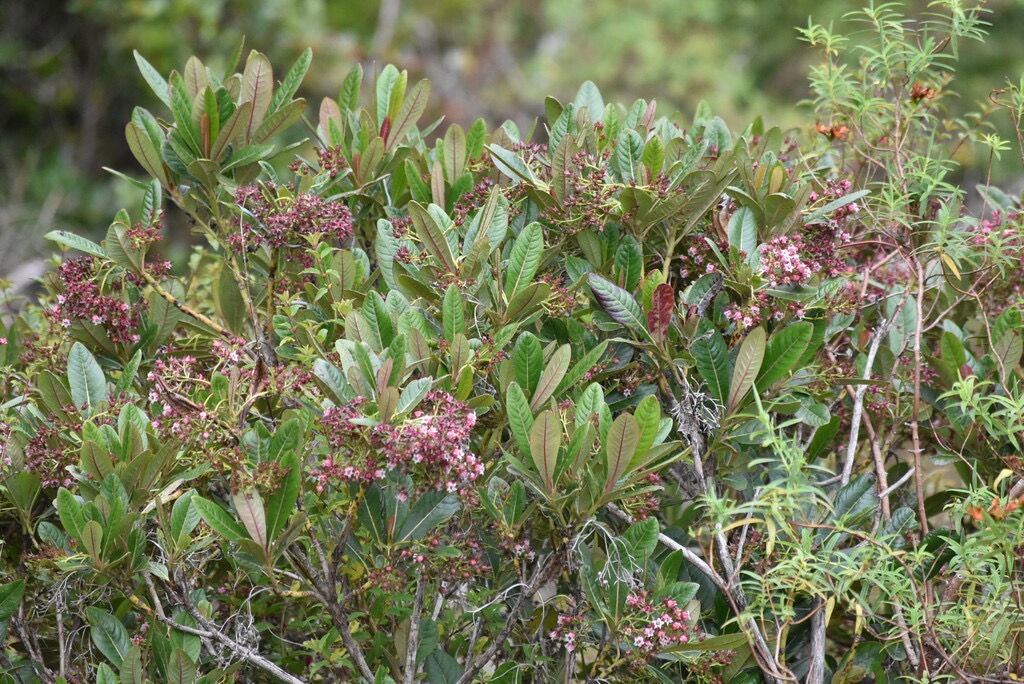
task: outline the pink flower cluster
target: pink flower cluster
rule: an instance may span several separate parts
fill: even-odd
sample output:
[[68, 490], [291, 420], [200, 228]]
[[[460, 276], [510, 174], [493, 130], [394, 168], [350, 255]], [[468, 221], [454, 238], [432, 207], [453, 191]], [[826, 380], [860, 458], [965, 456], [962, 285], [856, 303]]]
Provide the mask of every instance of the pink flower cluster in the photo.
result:
[[329, 202], [312, 193], [303, 193], [293, 197], [278, 198], [273, 196], [275, 189], [270, 183], [265, 186], [250, 184], [239, 188], [235, 194], [235, 203], [243, 209], [246, 218], [236, 230], [231, 231], [228, 241], [236, 251], [254, 249], [265, 243], [274, 248], [297, 246], [299, 238], [316, 234], [322, 234], [341, 241], [353, 235], [353, 221], [351, 212], [347, 206], [338, 202]]
[[688, 643], [692, 635], [691, 618], [690, 614], [672, 598], [665, 598], [657, 607], [649, 601], [649, 592], [642, 590], [627, 596], [626, 606], [634, 609], [635, 615], [629, 624], [624, 628], [624, 635], [635, 649], [644, 657], [652, 657], [660, 651], [674, 646]]
[[[123, 295], [101, 294], [99, 283], [104, 281], [94, 258], [88, 255], [64, 261], [57, 274], [63, 286], [63, 292], [57, 295], [57, 303], [46, 311], [50, 319], [66, 329], [76, 321], [85, 321], [104, 328], [113, 343], [132, 344], [140, 340], [138, 332], [146, 302], [140, 298], [130, 304]], [[123, 280], [107, 280], [108, 286], [116, 291], [123, 289]]]
[[332, 407], [325, 410], [321, 422], [326, 443], [332, 452], [314, 469], [319, 491], [334, 481], [367, 483], [384, 478], [388, 470], [401, 468], [412, 473], [419, 488], [466, 494], [485, 469], [484, 464], [472, 451], [469, 443], [472, 430], [476, 422], [476, 414], [445, 391], [431, 391], [422, 406], [400, 423], [383, 423], [370, 427], [364, 425], [359, 407], [363, 402], [358, 400], [341, 407]]
[[549, 636], [551, 639], [561, 641], [564, 645], [565, 650], [570, 653], [576, 650], [577, 646], [578, 634], [582, 621], [579, 615], [571, 614], [563, 614], [558, 616], [556, 628], [550, 632]]

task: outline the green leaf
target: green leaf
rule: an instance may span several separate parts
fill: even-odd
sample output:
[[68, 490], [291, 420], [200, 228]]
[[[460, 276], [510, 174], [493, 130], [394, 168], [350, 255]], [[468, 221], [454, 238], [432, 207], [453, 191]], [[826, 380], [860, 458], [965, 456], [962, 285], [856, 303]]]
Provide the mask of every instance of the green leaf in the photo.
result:
[[433, 383], [433, 378], [419, 378], [408, 383], [402, 391], [396, 407], [396, 415], [400, 416], [412, 410], [419, 404], [429, 391]]
[[513, 349], [512, 359], [516, 379], [525, 392], [532, 396], [535, 392], [543, 369], [543, 350], [537, 337], [531, 333], [525, 331], [518, 339]]
[[172, 651], [168, 660], [166, 669], [167, 675], [166, 681], [170, 684], [193, 684], [197, 676], [197, 669], [195, 663], [184, 650], [177, 648]]
[[663, 169], [665, 158], [665, 147], [660, 137], [655, 136], [648, 140], [643, 150], [642, 162], [648, 170], [652, 177], [657, 176]]
[[145, 678], [146, 672], [142, 662], [142, 654], [140, 646], [136, 645], [132, 645], [124, 659], [119, 673], [120, 675], [119, 684], [145, 684]]
[[249, 54], [242, 77], [241, 102], [252, 102], [252, 109], [245, 123], [245, 141], [252, 141], [268, 110], [271, 102], [274, 85], [272, 65], [266, 57], [253, 49]]
[[4, 632], [7, 624], [10, 619], [18, 610], [24, 593], [25, 585], [25, 580], [17, 580], [3, 584], [0, 588], [0, 632]]
[[502, 318], [502, 323], [523, 322], [537, 312], [542, 304], [551, 295], [551, 288], [547, 283], [539, 282], [534, 282], [520, 291], [509, 301]]
[[729, 246], [744, 253], [747, 259], [756, 252], [758, 248], [757, 226], [754, 213], [750, 207], [742, 206], [734, 212], [729, 221], [728, 228]]
[[567, 390], [573, 386], [588, 373], [591, 371], [604, 354], [609, 343], [606, 340], [588, 350], [567, 372], [565, 376], [559, 384], [555, 391], [556, 396]]
[[441, 649], [437, 649], [427, 656], [425, 662], [425, 670], [429, 684], [457, 684], [461, 679], [464, 673], [462, 666], [453, 658]]
[[196, 494], [195, 490], [188, 490], [183, 494], [174, 502], [171, 513], [171, 534], [175, 541], [183, 535], [191, 534], [200, 521], [200, 515], [197, 508], [192, 504], [192, 500]]
[[644, 148], [644, 140], [636, 131], [630, 128], [621, 132], [617, 141], [615, 155], [616, 166], [623, 181], [628, 181], [637, 179], [642, 163]]
[[455, 273], [457, 269], [454, 255], [446, 234], [450, 227], [437, 222], [429, 210], [416, 202], [410, 202], [409, 209], [418, 238], [424, 246], [440, 263], [448, 273]]
[[86, 522], [81, 505], [73, 494], [67, 489], [62, 487], [58, 492], [55, 506], [60, 520], [65, 532], [71, 537], [76, 539], [80, 539], [82, 535], [82, 529]]
[[293, 450], [287, 450], [278, 462], [287, 472], [280, 481], [277, 489], [267, 499], [266, 514], [268, 538], [271, 542], [277, 539], [286, 526], [291, 516], [296, 510], [296, 504], [301, 487], [302, 475], [300, 463]]
[[834, 509], [829, 518], [832, 522], [853, 527], [858, 527], [869, 522], [878, 504], [878, 498], [875, 492], [875, 485], [873, 480], [865, 475], [860, 475], [836, 493], [834, 501]]
[[449, 185], [453, 185], [460, 176], [465, 172], [467, 160], [467, 143], [465, 134], [461, 126], [456, 124], [449, 127], [441, 144], [441, 156], [446, 179]]
[[657, 517], [650, 517], [642, 521], [633, 524], [623, 533], [623, 540], [630, 546], [630, 556], [637, 560], [649, 558], [658, 546], [660, 527]]
[[280, 132], [287, 129], [301, 117], [306, 107], [306, 101], [301, 99], [292, 101], [275, 111], [271, 109], [253, 136], [252, 141], [258, 143], [263, 143]]
[[131, 642], [127, 631], [121, 621], [111, 614], [94, 606], [87, 606], [85, 610], [89, 622], [91, 626], [90, 635], [95, 646], [116, 668], [120, 668], [131, 646]]
[[542, 192], [546, 193], [548, 189], [547, 185], [539, 181], [523, 159], [515, 153], [495, 145], [487, 145], [486, 148], [491, 155], [494, 166], [512, 180], [517, 182], [523, 181], [535, 187]]
[[212, 145], [210, 156], [213, 161], [219, 162], [229, 145], [233, 144], [241, 136], [245, 133], [247, 124], [251, 118], [253, 105], [251, 102], [244, 102], [236, 108], [226, 121], [222, 125]]
[[652, 447], [660, 429], [661, 417], [661, 407], [658, 398], [652, 394], [641, 400], [634, 412], [634, 416], [637, 422], [640, 437], [638, 441], [634, 461], [643, 457]]
[[411, 508], [394, 542], [416, 541], [430, 532], [457, 512], [460, 507], [459, 499], [453, 494], [435, 491], [428, 491], [423, 494]]
[[271, 99], [269, 111], [275, 112], [289, 101], [297, 91], [309, 68], [312, 58], [312, 50], [308, 47], [299, 57], [290, 69]]
[[707, 385], [712, 396], [720, 406], [725, 406], [728, 389], [730, 385], [730, 366], [728, 352], [724, 341], [718, 331], [709, 325], [702, 325], [698, 331], [698, 335], [692, 344], [690, 350], [694, 358], [698, 372]]
[[442, 313], [444, 336], [449, 343], [453, 341], [456, 334], [465, 334], [465, 317], [461, 292], [455, 284], [451, 284], [447, 289], [444, 296]]
[[77, 250], [104, 260], [108, 258], [103, 249], [97, 244], [87, 239], [66, 231], [60, 230], [56, 230], [48, 233], [44, 236], [44, 239], [57, 243], [68, 248]]
[[621, 240], [614, 257], [615, 271], [618, 280], [627, 291], [634, 292], [643, 274], [643, 257], [642, 250], [638, 242], [631, 236], [627, 236]]
[[363, 70], [361, 64], [357, 63], [347, 75], [343, 83], [338, 100], [338, 104], [347, 111], [354, 111], [358, 105], [358, 99], [362, 84], [363, 78]]
[[548, 409], [538, 415], [532, 427], [530, 435], [530, 448], [533, 461], [542, 478], [546, 489], [550, 494], [555, 495], [554, 475], [558, 460], [558, 454], [563, 435], [560, 421], [557, 415]]
[[381, 130], [388, 116], [391, 103], [393, 99], [393, 94], [401, 79], [401, 75], [397, 68], [392, 65], [388, 64], [381, 71], [377, 78], [375, 86], [375, 108], [377, 131]]
[[146, 172], [166, 187], [171, 185], [163, 160], [156, 146], [144, 130], [133, 122], [129, 122], [125, 129], [125, 135], [131, 152]]
[[523, 459], [531, 457], [530, 437], [534, 422], [534, 418], [525, 395], [521, 387], [517, 382], [513, 381], [509, 384], [506, 395], [506, 409], [510, 428], [519, 446]]
[[[88, 520], [82, 528], [80, 540], [86, 552], [97, 565], [102, 559], [102, 554], [103, 528], [99, 522], [95, 520]], [[116, 664], [120, 667], [120, 663]]]
[[230, 541], [235, 542], [247, 538], [246, 529], [237, 521], [221, 506], [200, 496], [195, 496], [192, 502], [205, 522], [214, 530]]
[[618, 323], [641, 333], [649, 340], [649, 334], [646, 328], [645, 318], [639, 305], [631, 294], [600, 275], [591, 272], [588, 276], [588, 282], [599, 305]]
[[165, 105], [169, 109], [171, 109], [171, 103], [169, 93], [169, 87], [167, 82], [159, 72], [136, 50], [133, 53], [136, 62], [143, 77], [156, 95]]
[[430, 82], [426, 80], [420, 80], [408, 91], [385, 139], [385, 151], [391, 152], [415, 126], [427, 105], [431, 90]]
[[621, 415], [613, 422], [605, 440], [604, 447], [606, 459], [607, 477], [604, 488], [605, 493], [611, 492], [617, 483], [626, 472], [633, 458], [640, 440], [640, 428], [634, 416], [627, 413]]
[[599, 89], [593, 82], [588, 80], [581, 85], [576, 94], [573, 105], [576, 110], [586, 108], [591, 121], [598, 122], [602, 121], [605, 105]]
[[522, 231], [516, 239], [511, 252], [504, 279], [504, 292], [506, 299], [510, 300], [522, 289], [531, 282], [539, 267], [544, 249], [543, 231], [541, 225], [536, 222], [530, 222]]
[[732, 374], [731, 382], [725, 411], [730, 412], [735, 409], [746, 396], [754, 382], [764, 359], [766, 348], [765, 338], [766, 334], [763, 328], [757, 327], [750, 331], [742, 343], [737, 355]]
[[791, 371], [806, 349], [813, 335], [813, 324], [807, 321], [801, 321], [789, 325], [772, 335], [766, 345], [763, 362], [758, 372], [755, 384], [760, 391], [764, 392]]
[[75, 405], [80, 408], [94, 408], [101, 402], [106, 401], [108, 397], [105, 377], [102, 369], [87, 348], [81, 342], [75, 342], [68, 357], [68, 377], [71, 395]]
[[[116, 673], [105, 663], [100, 663], [97, 669], [96, 676], [96, 684], [119, 684], [119, 680]], [[67, 680], [62, 679], [56, 680], [62, 683]]]
[[537, 411], [555, 392], [567, 372], [571, 358], [571, 346], [567, 344], [560, 347], [553, 353], [539, 379], [530, 402], [531, 411]]
[[221, 269], [216, 282], [216, 287], [214, 291], [214, 303], [221, 318], [232, 332], [241, 335], [248, 319], [248, 314], [241, 291], [229, 267], [225, 264]]
[[417, 649], [416, 660], [417, 664], [422, 664], [425, 658], [437, 649], [440, 637], [440, 633], [436, 622], [430, 618], [425, 618], [420, 621], [419, 643]]

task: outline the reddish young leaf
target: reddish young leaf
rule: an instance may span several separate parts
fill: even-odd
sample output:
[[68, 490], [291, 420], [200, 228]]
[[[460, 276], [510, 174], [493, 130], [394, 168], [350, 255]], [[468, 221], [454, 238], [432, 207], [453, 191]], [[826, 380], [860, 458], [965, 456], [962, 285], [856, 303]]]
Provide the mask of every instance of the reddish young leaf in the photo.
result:
[[652, 298], [651, 308], [647, 315], [648, 328], [655, 340], [660, 343], [666, 338], [671, 320], [675, 302], [675, 295], [672, 287], [666, 283], [662, 283], [655, 288]]

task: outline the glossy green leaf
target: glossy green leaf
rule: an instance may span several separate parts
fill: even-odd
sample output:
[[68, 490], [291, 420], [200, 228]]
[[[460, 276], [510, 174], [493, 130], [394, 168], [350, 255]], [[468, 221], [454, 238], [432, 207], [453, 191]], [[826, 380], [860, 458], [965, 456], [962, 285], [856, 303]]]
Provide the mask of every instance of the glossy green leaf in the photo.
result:
[[48, 233], [43, 238], [68, 248], [77, 250], [104, 260], [108, 258], [104, 250], [97, 244], [87, 239], [66, 231], [60, 230], [56, 230]]
[[539, 379], [532, 395], [530, 403], [531, 410], [536, 411], [550, 398], [554, 395], [557, 388], [565, 376], [571, 360], [571, 346], [567, 344], [560, 347], [553, 353]]
[[385, 139], [385, 150], [389, 152], [393, 150], [415, 126], [420, 117], [423, 113], [428, 103], [431, 90], [430, 82], [426, 80], [420, 80], [407, 93]]
[[646, 327], [646, 320], [637, 302], [629, 292], [596, 273], [589, 273], [588, 282], [600, 306], [617, 322], [636, 331], [642, 332], [645, 336], [649, 337]]
[[428, 491], [421, 495], [412, 506], [401, 529], [395, 538], [395, 542], [401, 542], [416, 541], [429, 533], [457, 512], [460, 507], [459, 499], [454, 495], [436, 491]]
[[543, 350], [537, 336], [527, 332], [520, 335], [515, 344], [512, 354], [512, 358], [516, 380], [526, 393], [532, 396], [536, 391], [543, 368]]
[[506, 409], [510, 428], [524, 459], [531, 456], [530, 436], [534, 422], [534, 418], [525, 395], [521, 387], [517, 382], [513, 381], [509, 384], [506, 395]]
[[801, 321], [790, 324], [773, 334], [766, 344], [763, 361], [756, 377], [755, 384], [760, 391], [764, 392], [791, 371], [806, 349], [813, 334], [813, 325], [806, 321]]
[[444, 296], [442, 312], [444, 337], [448, 342], [452, 342], [457, 334], [465, 334], [466, 330], [462, 294], [455, 285], [451, 284], [447, 289]]
[[516, 239], [511, 252], [504, 278], [504, 292], [507, 299], [511, 300], [513, 296], [531, 282], [539, 267], [544, 249], [543, 230], [540, 224], [536, 222], [532, 222], [525, 227]]
[[105, 377], [102, 369], [94, 357], [82, 343], [76, 341], [68, 357], [68, 378], [71, 395], [75, 405], [80, 408], [95, 408], [99, 403], [107, 400], [108, 396]]
[[214, 530], [230, 541], [235, 542], [247, 538], [246, 529], [221, 506], [200, 496], [195, 496], [193, 503], [204, 521]]
[[719, 405], [724, 407], [728, 393], [731, 373], [728, 352], [724, 341], [716, 329], [709, 326], [701, 326], [697, 337], [691, 345], [690, 350], [694, 358], [698, 372], [707, 385], [711, 396]]
[[281, 468], [287, 472], [279, 481], [277, 489], [267, 497], [266, 515], [268, 539], [272, 542], [276, 540], [286, 526], [288, 521], [296, 510], [296, 506], [301, 486], [302, 477], [301, 466], [298, 459], [293, 451], [289, 450], [278, 461]]
[[558, 461], [558, 455], [563, 435], [560, 420], [556, 414], [548, 409], [538, 415], [531, 429], [530, 438], [530, 449], [534, 464], [541, 477], [547, 491], [551, 494], [555, 493], [554, 475]]
[[620, 479], [626, 472], [636, 452], [641, 436], [638, 424], [634, 416], [630, 414], [621, 414], [611, 425], [604, 443], [604, 448], [606, 460], [606, 480], [604, 488], [605, 493], [611, 492]]
[[740, 404], [754, 384], [756, 377], [760, 370], [766, 351], [766, 334], [763, 328], [757, 327], [750, 331], [741, 344], [734, 364], [726, 406], [727, 412], [731, 412]]
[[131, 642], [127, 631], [122, 622], [110, 613], [95, 606], [87, 606], [85, 610], [91, 627], [90, 636], [93, 643], [115, 668], [120, 668], [131, 646]]

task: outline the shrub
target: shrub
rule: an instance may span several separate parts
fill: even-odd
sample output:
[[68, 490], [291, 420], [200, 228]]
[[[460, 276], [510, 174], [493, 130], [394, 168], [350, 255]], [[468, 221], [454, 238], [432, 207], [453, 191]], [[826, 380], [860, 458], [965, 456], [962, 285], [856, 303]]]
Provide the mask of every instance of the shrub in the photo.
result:
[[[151, 179], [138, 212], [119, 211], [101, 244], [59, 231], [47, 237], [74, 252], [48, 280], [48, 296], [8, 323], [0, 344], [5, 542], [0, 617], [8, 631], [2, 660], [8, 681], [549, 681], [811, 681], [1008, 679], [1021, 673], [1020, 538], [1021, 308], [1011, 275], [1020, 261], [1018, 202], [987, 186], [980, 220], [963, 212], [964, 193], [949, 180], [955, 149], [978, 131], [940, 117], [958, 40], [980, 35], [979, 13], [949, 1], [929, 22], [913, 23], [886, 5], [857, 14], [871, 25], [856, 64], [846, 60], [842, 38], [813, 24], [803, 35], [826, 54], [811, 82], [821, 135], [807, 141], [758, 122], [736, 132], [702, 106], [689, 122], [659, 117], [655, 101], [607, 105], [591, 82], [569, 103], [546, 100], [546, 143], [506, 125], [436, 128], [418, 126], [431, 88], [389, 65], [366, 88], [360, 68], [320, 107], [314, 139], [280, 147], [272, 140], [301, 119], [306, 103], [293, 97], [311, 62], [307, 51], [277, 84], [267, 58], [252, 51], [241, 73], [217, 76], [195, 58], [165, 80], [141, 57], [138, 65], [169, 114], [136, 109], [125, 131], [132, 151]], [[185, 264], [171, 265], [159, 255], [166, 200], [203, 241]], [[1000, 101], [1019, 120], [1021, 89], [1009, 88]]]

